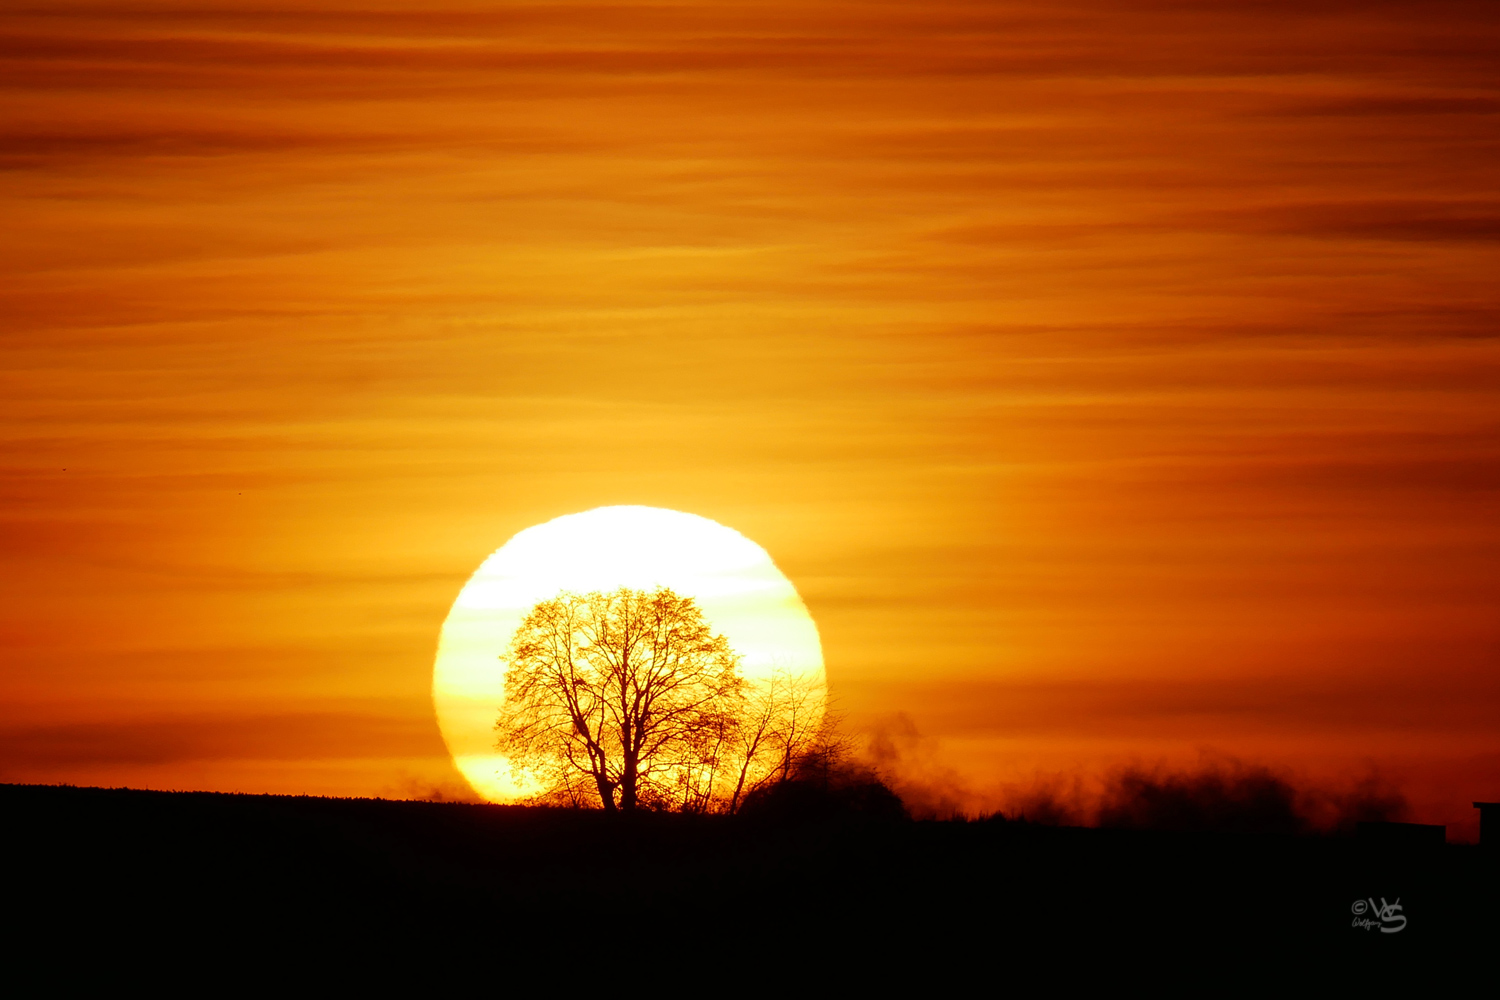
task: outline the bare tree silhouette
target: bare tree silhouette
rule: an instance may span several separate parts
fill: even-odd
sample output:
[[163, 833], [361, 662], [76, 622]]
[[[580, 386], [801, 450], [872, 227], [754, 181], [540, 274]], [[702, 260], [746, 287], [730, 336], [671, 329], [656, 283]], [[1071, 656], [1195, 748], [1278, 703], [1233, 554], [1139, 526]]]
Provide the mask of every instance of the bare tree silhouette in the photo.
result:
[[723, 636], [714, 634], [694, 601], [661, 587], [651, 593], [623, 588], [610, 593], [564, 594], [538, 604], [519, 627], [506, 657], [505, 700], [497, 725], [497, 747], [517, 768], [541, 781], [551, 797], [576, 804], [600, 804], [606, 810], [632, 811], [641, 805], [680, 808], [683, 790], [714, 783], [719, 735], [731, 729], [745, 687], [734, 654]]
[[520, 626], [506, 655], [505, 701], [496, 725], [497, 747], [519, 771], [542, 783], [541, 800], [624, 811], [642, 807], [697, 812], [736, 812], [752, 793], [804, 777], [810, 762], [826, 758], [839, 739], [828, 731], [821, 678], [780, 670], [753, 684], [738, 671], [738, 657], [723, 636], [714, 634], [694, 601], [663, 587], [649, 593], [623, 588], [609, 593], [563, 594], [535, 606]]
[[727, 811], [735, 812], [746, 797], [766, 787], [791, 780], [806, 760], [827, 736], [823, 686], [817, 678], [778, 669], [770, 677], [751, 687], [744, 698], [727, 742], [728, 769], [734, 783], [727, 802]]

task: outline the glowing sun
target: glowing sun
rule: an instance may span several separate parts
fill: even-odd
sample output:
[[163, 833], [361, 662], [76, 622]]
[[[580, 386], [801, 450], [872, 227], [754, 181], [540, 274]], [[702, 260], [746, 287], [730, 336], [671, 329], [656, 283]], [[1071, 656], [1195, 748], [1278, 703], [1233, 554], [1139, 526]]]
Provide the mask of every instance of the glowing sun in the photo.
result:
[[522, 619], [539, 602], [565, 590], [577, 593], [663, 586], [696, 600], [715, 632], [723, 634], [740, 657], [742, 674], [752, 682], [780, 669], [826, 683], [817, 628], [792, 583], [781, 573], [765, 550], [736, 531], [697, 515], [650, 507], [616, 505], [566, 516], [520, 531], [480, 566], [456, 598], [441, 632], [433, 675], [433, 696], [440, 729], [456, 765], [476, 792], [489, 801], [510, 801], [526, 790], [495, 749], [494, 725], [505, 693], [501, 657]]

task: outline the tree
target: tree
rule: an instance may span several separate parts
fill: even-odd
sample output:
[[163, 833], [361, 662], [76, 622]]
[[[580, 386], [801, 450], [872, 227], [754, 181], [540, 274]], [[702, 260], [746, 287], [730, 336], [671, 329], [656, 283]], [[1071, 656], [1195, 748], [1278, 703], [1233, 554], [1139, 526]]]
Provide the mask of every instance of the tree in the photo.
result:
[[686, 812], [738, 812], [750, 795], [779, 784], [800, 779], [813, 760], [836, 743], [846, 753], [846, 742], [824, 710], [824, 687], [821, 678], [778, 669], [768, 677], [745, 682], [725, 710], [714, 715], [704, 733], [696, 767], [682, 769], [678, 775], [679, 794], [674, 806]]
[[725, 741], [726, 779], [734, 783], [727, 793], [726, 811], [736, 812], [747, 797], [769, 786], [792, 780], [832, 729], [825, 713], [823, 684], [814, 677], [777, 670], [769, 677], [748, 689]]
[[521, 624], [506, 655], [505, 698], [497, 725], [497, 747], [519, 770], [540, 780], [551, 796], [579, 805], [597, 802], [607, 811], [634, 811], [638, 806], [707, 808], [719, 783], [724, 748], [737, 731], [746, 691], [736, 656], [723, 636], [714, 634], [693, 599], [661, 587], [650, 593], [622, 587], [610, 593], [564, 594], [537, 604]]

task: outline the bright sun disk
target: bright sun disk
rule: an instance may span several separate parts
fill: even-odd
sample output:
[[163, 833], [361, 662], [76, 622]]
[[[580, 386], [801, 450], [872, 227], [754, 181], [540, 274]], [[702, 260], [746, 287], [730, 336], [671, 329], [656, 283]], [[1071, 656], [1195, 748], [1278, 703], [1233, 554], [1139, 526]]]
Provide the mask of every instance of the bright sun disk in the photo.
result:
[[780, 669], [826, 684], [818, 630], [794, 587], [761, 547], [734, 530], [703, 517], [659, 508], [615, 505], [566, 516], [520, 531], [481, 565], [458, 596], [442, 628], [434, 669], [433, 696], [440, 729], [456, 765], [476, 792], [489, 801], [511, 801], [530, 791], [494, 750], [494, 724], [504, 697], [502, 655], [520, 622], [536, 603], [566, 590], [577, 593], [663, 586], [696, 599], [715, 632], [724, 634], [739, 656], [743, 675], [752, 682]]

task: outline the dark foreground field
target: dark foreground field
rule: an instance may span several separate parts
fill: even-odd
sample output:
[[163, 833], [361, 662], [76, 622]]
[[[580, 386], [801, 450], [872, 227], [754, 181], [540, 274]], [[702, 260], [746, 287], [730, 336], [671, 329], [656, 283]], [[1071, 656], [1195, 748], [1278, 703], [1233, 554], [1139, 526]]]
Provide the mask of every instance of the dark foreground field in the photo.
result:
[[[463, 955], [568, 955], [570, 964], [610, 966], [644, 949], [670, 968], [679, 956], [730, 953], [879, 967], [1008, 964], [1061, 948], [1086, 961], [1104, 944], [1128, 945], [1163, 962], [1216, 951], [1268, 958], [1301, 954], [1368, 966], [1419, 955], [1466, 963], [1492, 951], [1498, 930], [1496, 852], [1468, 846], [1410, 845], [1335, 838], [1163, 833], [1046, 827], [1010, 822], [908, 822], [857, 817], [729, 819], [658, 815], [619, 818], [596, 813], [462, 804], [0, 785], [8, 863], [7, 910], [21, 925], [10, 945], [71, 943], [84, 963], [101, 948], [148, 945], [163, 957], [212, 949], [267, 958], [306, 949], [323, 955], [387, 951], [444, 965]], [[1398, 900], [1407, 923], [1395, 934], [1352, 927], [1359, 906]]]

